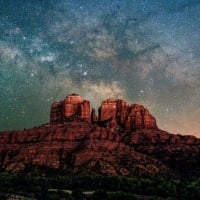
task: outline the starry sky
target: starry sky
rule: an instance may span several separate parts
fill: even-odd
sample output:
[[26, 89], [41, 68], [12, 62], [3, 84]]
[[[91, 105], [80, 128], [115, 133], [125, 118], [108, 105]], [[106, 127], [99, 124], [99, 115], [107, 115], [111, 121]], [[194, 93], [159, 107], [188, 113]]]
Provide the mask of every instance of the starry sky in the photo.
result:
[[145, 105], [157, 119], [158, 127], [173, 133], [192, 134], [200, 137], [200, 14], [200, 0], [194, 0], [155, 0], [61, 0], [0, 0], [0, 130], [21, 129], [36, 126], [49, 121], [49, 113], [51, 103], [62, 99], [70, 93], [78, 93], [87, 99], [91, 100], [93, 107], [97, 108], [103, 100], [109, 97], [122, 98], [131, 103], [137, 103]]

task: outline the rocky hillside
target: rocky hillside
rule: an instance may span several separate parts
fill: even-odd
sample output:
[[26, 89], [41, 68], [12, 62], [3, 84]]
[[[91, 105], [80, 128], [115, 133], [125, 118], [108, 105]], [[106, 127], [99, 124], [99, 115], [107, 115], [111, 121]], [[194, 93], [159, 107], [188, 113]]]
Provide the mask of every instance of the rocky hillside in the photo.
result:
[[102, 174], [106, 175], [145, 176], [157, 175], [187, 177], [200, 177], [200, 139], [193, 136], [173, 135], [161, 130], [157, 127], [156, 120], [147, 109], [140, 105], [135, 104], [131, 105], [124, 101], [119, 99], [108, 99], [102, 102], [97, 115], [94, 109], [90, 109], [90, 102], [75, 94], [71, 94], [62, 101], [53, 103], [50, 116], [50, 123], [36, 127], [27, 130], [0, 132], [0, 167], [3, 169], [16, 172], [23, 171], [29, 173], [42, 173], [47, 174], [53, 171], [57, 173], [74, 174]]

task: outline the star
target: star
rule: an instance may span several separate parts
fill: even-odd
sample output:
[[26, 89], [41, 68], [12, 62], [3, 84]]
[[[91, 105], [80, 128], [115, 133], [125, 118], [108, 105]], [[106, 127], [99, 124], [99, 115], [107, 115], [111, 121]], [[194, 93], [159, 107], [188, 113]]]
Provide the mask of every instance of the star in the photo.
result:
[[[16, 2], [1, 1], [0, 38], [0, 82], [1, 96], [0, 106], [1, 116], [0, 121], [1, 129], [19, 129], [26, 124], [27, 128], [48, 122], [49, 118], [48, 113], [49, 106], [52, 102], [60, 100], [70, 92], [75, 92], [85, 97], [93, 97], [89, 99], [98, 107], [104, 97], [121, 98], [126, 99], [131, 103], [145, 104], [158, 119], [160, 128], [165, 124], [169, 131], [187, 132], [187, 130], [193, 130], [192, 134], [199, 135], [200, 125], [198, 121], [200, 114], [198, 110], [200, 95], [200, 71], [199, 67], [200, 59], [200, 42], [199, 38], [200, 32], [200, 4], [196, 1], [183, 0], [173, 4], [165, 4], [161, 1], [97, 1], [93, 3], [86, 1], [60, 1], [33, 1], [28, 0], [20, 4]], [[15, 123], [5, 121], [6, 117], [15, 118]], [[31, 120], [29, 115], [33, 110], [37, 110]], [[23, 109], [30, 112], [20, 113]], [[185, 124], [180, 126], [184, 120]]]

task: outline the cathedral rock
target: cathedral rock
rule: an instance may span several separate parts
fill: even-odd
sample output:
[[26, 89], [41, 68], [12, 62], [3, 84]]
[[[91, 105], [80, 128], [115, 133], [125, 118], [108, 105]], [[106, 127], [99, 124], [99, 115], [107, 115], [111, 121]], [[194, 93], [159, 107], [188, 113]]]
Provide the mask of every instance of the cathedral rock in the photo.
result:
[[179, 135], [171, 134], [158, 128], [155, 119], [144, 106], [135, 104], [130, 105], [123, 100], [110, 98], [102, 102], [97, 112], [90, 106], [90, 102], [76, 94], [71, 94], [61, 101], [53, 103], [51, 107], [50, 118], [50, 123], [44, 124], [40, 126], [25, 130], [11, 131], [0, 132], [0, 168], [7, 171], [43, 174], [53, 173], [60, 174], [100, 174], [105, 175], [144, 176], [150, 176], [159, 175], [179, 177], [200, 177], [200, 139], [189, 135]]
[[98, 112], [99, 114], [97, 118], [95, 110], [93, 107], [91, 114], [90, 111], [90, 103], [88, 100], [84, 100], [83, 98], [76, 94], [72, 94], [68, 96], [62, 101], [53, 103], [51, 109], [50, 122], [53, 123], [63, 122], [69, 120], [71, 117], [76, 116], [88, 122], [102, 124], [108, 122], [115, 122], [118, 126], [122, 127], [126, 130], [142, 129], [143, 128], [152, 129], [156, 129], [157, 127], [156, 123], [156, 119], [151, 115], [147, 109], [140, 105], [134, 104], [130, 105], [123, 100], [119, 99], [112, 99], [110, 98], [102, 102], [101, 106], [99, 108]]

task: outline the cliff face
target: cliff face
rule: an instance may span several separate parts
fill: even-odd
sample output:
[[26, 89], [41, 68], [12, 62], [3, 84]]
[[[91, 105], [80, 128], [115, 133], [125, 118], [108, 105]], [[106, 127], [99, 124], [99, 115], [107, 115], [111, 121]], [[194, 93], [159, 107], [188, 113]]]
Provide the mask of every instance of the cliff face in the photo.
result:
[[151, 115], [147, 109], [140, 105], [129, 105], [125, 101], [117, 99], [108, 99], [102, 102], [97, 116], [94, 109], [90, 110], [90, 102], [75, 94], [68, 96], [62, 101], [53, 104], [51, 108], [50, 123], [31, 129], [19, 131], [0, 132], [0, 166], [5, 169], [11, 171], [22, 171], [33, 172], [35, 168], [44, 168], [54, 169], [69, 174], [94, 174], [117, 175], [159, 175], [182, 176], [191, 176], [200, 177], [200, 140], [193, 136], [174, 135], [158, 129], [155, 118]]
[[81, 119], [88, 122], [95, 123], [95, 122], [101, 124], [109, 121], [116, 122], [117, 125], [126, 129], [127, 130], [131, 130], [140, 128], [157, 129], [156, 121], [154, 117], [151, 115], [147, 109], [140, 105], [135, 104], [131, 105], [124, 101], [119, 99], [108, 99], [103, 101], [99, 109], [99, 115], [97, 118], [95, 109], [93, 109], [90, 115], [90, 102], [87, 100], [85, 100], [77, 94], [73, 94], [68, 96], [62, 101], [53, 103], [51, 108], [51, 112], [50, 123], [56, 123], [66, 121], [75, 115]]
[[88, 100], [84, 100], [83, 98], [76, 94], [72, 94], [68, 96], [62, 101], [53, 103], [52, 107], [51, 108], [50, 122], [52, 123], [56, 123], [64, 121], [69, 118], [75, 115], [79, 116], [82, 119], [89, 122], [90, 120], [90, 103]]
[[128, 103], [122, 100], [116, 99], [108, 99], [104, 101], [103, 101], [100, 108], [99, 109], [99, 120], [97, 121], [102, 122], [111, 119], [111, 118], [116, 121], [119, 126], [123, 127], [127, 130], [129, 130], [141, 128], [156, 129], [157, 127], [155, 118], [150, 114], [148, 110], [143, 107], [143, 106], [135, 104], [131, 105], [128, 105]]

